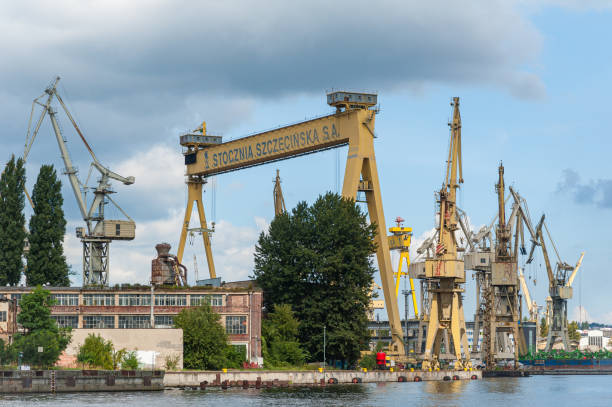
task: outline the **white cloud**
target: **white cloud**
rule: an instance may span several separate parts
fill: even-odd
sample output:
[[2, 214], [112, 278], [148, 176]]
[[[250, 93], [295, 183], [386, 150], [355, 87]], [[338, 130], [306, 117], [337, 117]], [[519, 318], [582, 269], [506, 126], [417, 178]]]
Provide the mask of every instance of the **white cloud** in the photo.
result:
[[[136, 239], [132, 241], [116, 241], [111, 243], [110, 254], [110, 268], [109, 283], [136, 283], [147, 284], [150, 280], [151, 262], [156, 256], [155, 245], [162, 242], [169, 242], [172, 246], [171, 252], [176, 253], [183, 217], [183, 211], [175, 210], [163, 218], [137, 223]], [[226, 220], [220, 220], [216, 225], [212, 238], [212, 250], [217, 276], [222, 277], [224, 281], [246, 280], [252, 274], [254, 249], [260, 232], [267, 228], [267, 222], [261, 218], [254, 218], [252, 227], [237, 226]], [[197, 259], [200, 279], [208, 277], [208, 273], [205, 254], [201, 237], [197, 235], [187, 240], [183, 261], [188, 270], [188, 282], [194, 285], [195, 279], [193, 261], [194, 253]], [[82, 269], [82, 247], [80, 241], [71, 233], [67, 233], [65, 240], [65, 252], [69, 263], [78, 275], [71, 280], [80, 285]], [[75, 225], [79, 222], [70, 222]]]

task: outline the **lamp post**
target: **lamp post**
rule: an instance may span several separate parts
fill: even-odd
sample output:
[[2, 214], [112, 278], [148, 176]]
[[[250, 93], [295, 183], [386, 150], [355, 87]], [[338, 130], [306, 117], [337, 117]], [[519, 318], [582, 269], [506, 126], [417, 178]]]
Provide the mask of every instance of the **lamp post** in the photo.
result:
[[326, 327], [324, 324], [323, 335], [323, 367], [325, 370], [326, 364]]

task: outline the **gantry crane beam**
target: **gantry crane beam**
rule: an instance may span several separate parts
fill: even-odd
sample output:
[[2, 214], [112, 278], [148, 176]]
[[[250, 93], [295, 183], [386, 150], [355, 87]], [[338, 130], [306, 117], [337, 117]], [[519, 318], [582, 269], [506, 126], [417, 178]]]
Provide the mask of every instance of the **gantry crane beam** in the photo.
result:
[[346, 198], [355, 199], [359, 191], [364, 191], [366, 199], [370, 220], [377, 227], [375, 240], [377, 259], [392, 336], [391, 352], [400, 358], [405, 356], [398, 304], [394, 291], [394, 275], [391, 262], [375, 155], [374, 150], [374, 127], [377, 110], [372, 108], [376, 103], [376, 95], [334, 92], [328, 95], [328, 104], [337, 108], [336, 113], [219, 144], [211, 144], [190, 149], [185, 154], [186, 173], [188, 177], [206, 177], [312, 153], [348, 144], [348, 152], [342, 194]]

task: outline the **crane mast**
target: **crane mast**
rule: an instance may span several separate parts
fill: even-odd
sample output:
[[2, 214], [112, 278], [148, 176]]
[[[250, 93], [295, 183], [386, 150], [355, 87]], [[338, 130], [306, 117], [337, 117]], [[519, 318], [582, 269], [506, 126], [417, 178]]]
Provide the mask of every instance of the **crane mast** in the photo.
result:
[[[48, 114], [51, 123], [70, 184], [86, 228], [76, 227], [76, 234], [83, 244], [83, 286], [97, 285], [108, 286], [109, 262], [109, 243], [114, 240], [132, 240], [135, 236], [135, 223], [109, 195], [115, 192], [111, 189], [110, 179], [114, 179], [127, 185], [134, 184], [134, 177], [124, 177], [112, 171], [100, 163], [76, 123], [58, 92], [57, 88], [60, 78], [56, 77], [52, 84], [48, 87], [40, 97], [34, 99], [29, 124], [24, 153], [24, 160], [26, 160], [42, 124], [44, 117]], [[91, 168], [96, 170], [101, 174], [96, 187], [89, 187], [81, 182], [77, 175], [78, 171], [74, 166], [66, 145], [57, 117], [57, 113], [52, 104], [53, 98], [57, 99], [88, 151], [92, 158]], [[105, 219], [105, 205], [113, 203], [128, 220], [111, 220]], [[42, 106], [42, 111], [33, 129], [31, 127], [35, 105]], [[89, 208], [87, 206], [86, 191], [93, 188], [94, 197]], [[45, 102], [39, 101], [46, 97]]]
[[452, 102], [453, 110], [453, 118], [450, 124], [450, 138], [448, 156], [444, 183], [438, 194], [439, 214], [439, 221], [437, 229], [438, 237], [433, 257], [425, 260], [425, 274], [431, 303], [428, 316], [429, 320], [422, 365], [423, 369], [430, 369], [439, 367], [440, 350], [443, 337], [450, 332], [455, 359], [454, 368], [460, 370], [471, 367], [470, 356], [466, 333], [462, 294], [464, 290], [461, 285], [465, 283], [465, 273], [463, 260], [458, 259], [457, 240], [455, 233], [458, 229], [458, 214], [456, 204], [456, 198], [457, 190], [463, 181], [462, 172], [461, 145], [461, 119], [459, 109], [459, 98], [455, 97]]

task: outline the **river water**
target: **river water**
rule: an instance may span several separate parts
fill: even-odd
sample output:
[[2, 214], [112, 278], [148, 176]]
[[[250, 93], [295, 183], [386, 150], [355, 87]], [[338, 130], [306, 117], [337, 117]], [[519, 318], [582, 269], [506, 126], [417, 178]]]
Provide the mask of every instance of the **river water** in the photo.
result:
[[161, 392], [106, 393], [79, 393], [48, 395], [0, 395], [0, 405], [21, 406], [54, 406], [83, 405], [88, 407], [113, 405], [126, 407], [131, 406], [162, 407], [203, 406], [225, 407], [236, 406], [317, 406], [465, 406], [476, 407], [501, 406], [555, 406], [612, 406], [612, 376], [535, 376], [528, 378], [501, 378], [470, 381], [405, 383], [389, 383], [329, 386], [324, 388], [295, 388], [251, 390], [228, 389], [209, 389], [205, 391], [187, 390], [168, 390]]

